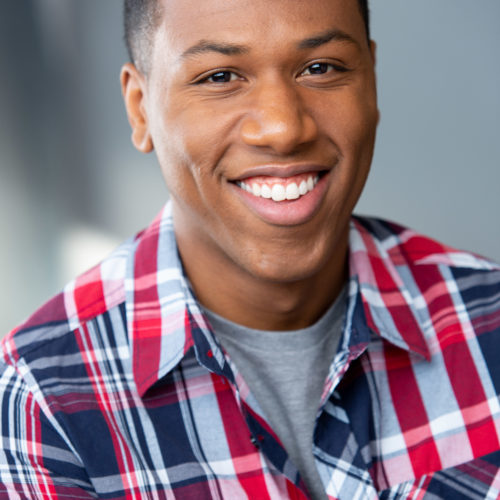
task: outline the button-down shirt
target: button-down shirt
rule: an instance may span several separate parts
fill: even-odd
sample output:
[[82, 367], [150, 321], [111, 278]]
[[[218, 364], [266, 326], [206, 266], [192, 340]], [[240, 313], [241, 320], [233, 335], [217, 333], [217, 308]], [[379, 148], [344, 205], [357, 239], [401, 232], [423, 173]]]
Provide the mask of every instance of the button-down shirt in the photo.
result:
[[[224, 353], [207, 324], [186, 279], [177, 252], [169, 204], [149, 228], [117, 249], [109, 258], [73, 282], [4, 339], [0, 386], [1, 405], [0, 498], [255, 499], [308, 498], [303, 482], [234, 364]], [[500, 268], [484, 259], [445, 246], [392, 223], [375, 219], [351, 218], [347, 312], [341, 340], [325, 383], [315, 429], [313, 451], [324, 489], [331, 499], [491, 499], [500, 497], [500, 402]]]

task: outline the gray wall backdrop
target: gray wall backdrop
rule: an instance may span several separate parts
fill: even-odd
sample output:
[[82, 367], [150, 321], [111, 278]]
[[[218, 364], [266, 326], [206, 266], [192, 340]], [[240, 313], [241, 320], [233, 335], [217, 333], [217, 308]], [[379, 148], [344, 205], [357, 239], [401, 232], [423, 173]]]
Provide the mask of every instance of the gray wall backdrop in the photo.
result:
[[[0, 5], [0, 277], [0, 332], [6, 332], [62, 287], [67, 280], [102, 257], [111, 247], [148, 223], [168, 196], [153, 155], [142, 156], [132, 148], [118, 81], [119, 68], [125, 59], [121, 28], [121, 0], [3, 0]], [[372, 0], [373, 36], [378, 43], [378, 83], [382, 116], [372, 173], [356, 211], [394, 219], [452, 245], [477, 252], [500, 261], [499, 187], [500, 183], [500, 0]]]

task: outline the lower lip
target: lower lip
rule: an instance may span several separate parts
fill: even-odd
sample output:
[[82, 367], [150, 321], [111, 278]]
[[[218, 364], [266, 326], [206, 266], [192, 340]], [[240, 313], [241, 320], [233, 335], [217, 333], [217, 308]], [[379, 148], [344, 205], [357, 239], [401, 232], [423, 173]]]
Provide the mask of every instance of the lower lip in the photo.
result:
[[313, 190], [295, 200], [287, 200], [276, 202], [271, 199], [266, 199], [261, 197], [257, 197], [240, 188], [235, 184], [230, 184], [246, 206], [264, 221], [271, 224], [285, 226], [291, 226], [303, 224], [310, 220], [316, 213], [327, 190], [329, 173], [325, 173], [319, 180]]

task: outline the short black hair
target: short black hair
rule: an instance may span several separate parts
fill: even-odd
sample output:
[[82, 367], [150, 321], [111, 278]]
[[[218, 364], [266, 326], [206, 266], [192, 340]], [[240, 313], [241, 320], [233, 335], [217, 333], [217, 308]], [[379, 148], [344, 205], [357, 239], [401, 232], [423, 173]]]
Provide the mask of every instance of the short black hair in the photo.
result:
[[[148, 73], [148, 55], [151, 49], [152, 36], [160, 20], [160, 4], [159, 0], [124, 0], [124, 37], [129, 59], [132, 62], [144, 73]], [[370, 40], [370, 20], [368, 0], [358, 0], [358, 6], [364, 21], [367, 40]]]
[[124, 17], [124, 38], [129, 58], [142, 72], [147, 72], [148, 68], [148, 55], [151, 49], [152, 37], [160, 19], [159, 6], [159, 0], [124, 0], [124, 7], [123, 11]]
[[370, 29], [370, 17], [369, 4], [369, 0], [358, 0], [358, 6], [359, 8], [364, 21], [365, 27], [366, 37], [369, 42], [371, 40]]

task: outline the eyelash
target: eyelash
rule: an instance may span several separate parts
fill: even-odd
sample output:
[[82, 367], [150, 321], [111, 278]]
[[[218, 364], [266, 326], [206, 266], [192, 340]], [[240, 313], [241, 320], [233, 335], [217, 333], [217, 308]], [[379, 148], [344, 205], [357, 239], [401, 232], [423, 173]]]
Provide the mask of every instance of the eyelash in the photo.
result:
[[[233, 81], [243, 79], [235, 71], [229, 70], [218, 70], [198, 80], [195, 84], [224, 84], [229, 83]], [[342, 73], [350, 71], [349, 69], [343, 66], [325, 62], [316, 62], [309, 65], [298, 75], [303, 76], [305, 71], [312, 68], [316, 66], [326, 66], [332, 68], [336, 72]], [[210, 79], [218, 75], [230, 75], [229, 80], [225, 80], [221, 82], [210, 81]], [[307, 76], [319, 75], [320, 76], [329, 72], [327, 71], [321, 73], [311, 73]]]
[[[348, 71], [348, 68], [347, 68], [343, 66], [331, 63], [325, 62], [315, 62], [315, 63], [308, 65], [301, 73], [301, 75], [303, 75], [305, 71], [312, 68], [316, 66], [323, 67], [325, 66], [333, 68], [334, 71], [337, 72], [343, 73]], [[320, 74], [325, 74], [326, 72], [324, 73], [317, 73]]]
[[[204, 77], [196, 82], [198, 84], [208, 83], [217, 84], [224, 83], [228, 83], [237, 79], [241, 79], [241, 78], [236, 72], [229, 70], [221, 70], [214, 72]], [[221, 82], [209, 82], [211, 81], [208, 81], [218, 75], [231, 75], [236, 77], [235, 79], [231, 78], [230, 80]]]

